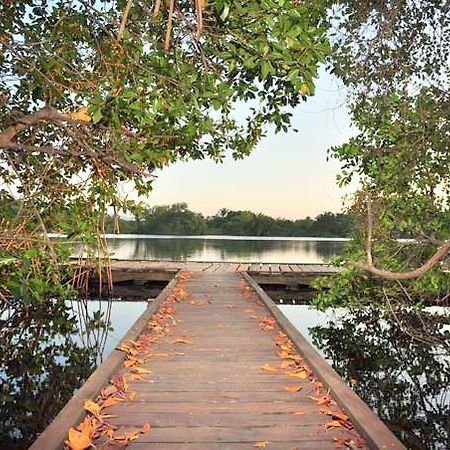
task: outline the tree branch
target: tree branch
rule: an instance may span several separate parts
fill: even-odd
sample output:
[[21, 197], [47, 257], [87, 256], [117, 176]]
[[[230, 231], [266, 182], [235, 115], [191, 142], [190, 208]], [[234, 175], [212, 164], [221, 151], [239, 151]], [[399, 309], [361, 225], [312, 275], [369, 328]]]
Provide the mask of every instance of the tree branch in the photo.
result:
[[426, 262], [421, 266], [413, 270], [404, 272], [393, 272], [377, 268], [373, 263], [372, 248], [373, 217], [372, 212], [372, 207], [370, 198], [368, 198], [367, 205], [367, 215], [368, 213], [367, 223], [366, 261], [364, 264], [357, 264], [356, 266], [367, 271], [372, 274], [388, 280], [395, 281], [405, 280], [417, 278], [425, 274], [439, 263], [450, 251], [450, 239], [446, 240]]
[[117, 41], [120, 42], [123, 38], [129, 13], [132, 6], [133, 0], [128, 0], [128, 1], [124, 10], [123, 14], [118, 33], [117, 37]]

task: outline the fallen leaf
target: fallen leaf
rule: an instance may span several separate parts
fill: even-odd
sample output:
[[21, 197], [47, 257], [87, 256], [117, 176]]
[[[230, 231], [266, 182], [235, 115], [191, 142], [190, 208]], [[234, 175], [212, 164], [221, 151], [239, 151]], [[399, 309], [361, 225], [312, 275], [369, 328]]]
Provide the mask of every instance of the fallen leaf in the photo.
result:
[[294, 415], [303, 415], [306, 413], [302, 411], [297, 411], [292, 413]]
[[146, 368], [140, 367], [136, 367], [132, 369], [133, 374], [134, 373], [143, 374], [150, 374], [151, 372], [151, 370]]
[[325, 428], [327, 429], [334, 428], [342, 427], [342, 425], [339, 420], [334, 420], [325, 424]]
[[299, 370], [301, 371], [293, 372], [288, 372], [288, 375], [292, 377], [296, 377], [302, 379], [306, 379], [308, 378], [308, 374], [306, 370]]
[[137, 395], [135, 391], [131, 391], [128, 396], [129, 400], [132, 400], [130, 401], [134, 400], [134, 399], [136, 396]]
[[131, 374], [131, 379], [132, 379], [136, 381], [143, 381], [143, 377], [141, 375], [134, 373]]
[[96, 430], [96, 423], [95, 425], [96, 420], [95, 418], [87, 417], [85, 417], [84, 421], [77, 427], [79, 431], [85, 435], [86, 435], [91, 438], [95, 432]]
[[191, 344], [192, 342], [185, 339], [179, 338], [171, 342], [171, 344], [175, 344], [179, 343], [186, 344]]
[[254, 445], [254, 447], [262, 448], [266, 448], [266, 447], [269, 442], [270, 441], [257, 441]]
[[84, 450], [94, 445], [91, 440], [90, 437], [79, 431], [74, 428], [70, 428], [68, 434], [68, 440], [64, 443], [72, 450]]
[[300, 386], [284, 386], [284, 390], [285, 390], [289, 392], [293, 392], [292, 393], [300, 391], [303, 388]]
[[102, 389], [101, 394], [105, 398], [117, 392], [117, 387], [111, 384], [105, 388]]
[[147, 423], [144, 424], [139, 432], [143, 434], [148, 432], [151, 428], [151, 424], [147, 422]]
[[84, 403], [84, 409], [91, 413], [94, 417], [101, 421], [101, 410], [99, 405], [91, 400], [86, 400]]
[[272, 366], [269, 364], [265, 364], [259, 368], [262, 370], [273, 373], [278, 372], [278, 370], [277, 368]]
[[137, 363], [137, 360], [133, 358], [132, 359], [128, 359], [124, 361], [124, 366], [127, 368], [129, 368], [133, 366]]

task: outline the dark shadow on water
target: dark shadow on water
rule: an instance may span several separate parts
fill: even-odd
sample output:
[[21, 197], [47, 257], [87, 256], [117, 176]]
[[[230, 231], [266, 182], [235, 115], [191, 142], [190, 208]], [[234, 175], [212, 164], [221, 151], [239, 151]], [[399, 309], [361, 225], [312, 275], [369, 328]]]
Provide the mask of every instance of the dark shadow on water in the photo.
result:
[[413, 311], [396, 311], [396, 320], [387, 319], [380, 310], [373, 309], [346, 313], [342, 319], [308, 329], [314, 344], [332, 364], [337, 371], [352, 387], [355, 391], [385, 422], [409, 449], [450, 449], [450, 316], [423, 312], [419, 315]]
[[24, 308], [15, 308], [12, 304], [8, 311], [3, 310], [0, 318], [1, 342], [0, 381], [0, 449], [26, 449], [54, 417], [78, 388], [95, 368], [96, 354], [95, 349], [80, 346], [74, 337], [77, 330], [76, 320], [63, 303], [46, 299], [42, 303]]

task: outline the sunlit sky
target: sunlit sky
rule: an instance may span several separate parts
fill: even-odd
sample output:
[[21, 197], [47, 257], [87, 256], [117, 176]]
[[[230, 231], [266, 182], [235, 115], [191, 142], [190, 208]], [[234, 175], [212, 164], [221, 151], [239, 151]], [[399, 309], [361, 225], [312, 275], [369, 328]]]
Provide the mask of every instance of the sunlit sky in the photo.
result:
[[333, 160], [327, 161], [327, 148], [344, 142], [354, 133], [345, 105], [346, 90], [339, 81], [323, 69], [317, 82], [316, 95], [298, 107], [294, 114], [293, 127], [299, 129], [298, 133], [292, 132], [276, 134], [270, 131], [248, 158], [236, 161], [229, 157], [221, 165], [208, 160], [176, 163], [158, 172], [153, 187], [153, 192], [146, 201], [150, 206], [182, 202], [186, 202], [192, 210], [209, 215], [215, 213], [221, 208], [259, 212], [276, 217], [296, 218], [313, 217], [325, 211], [337, 212], [341, 210], [344, 198], [350, 191], [338, 188], [336, 184], [336, 176], [339, 170], [339, 163]]

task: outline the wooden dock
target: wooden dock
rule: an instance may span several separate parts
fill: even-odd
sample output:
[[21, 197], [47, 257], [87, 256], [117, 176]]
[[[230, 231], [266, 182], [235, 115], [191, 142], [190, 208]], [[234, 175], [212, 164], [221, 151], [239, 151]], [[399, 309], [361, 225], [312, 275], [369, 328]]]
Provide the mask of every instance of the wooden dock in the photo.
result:
[[256, 282], [262, 284], [288, 285], [297, 284], [309, 285], [312, 281], [318, 277], [336, 273], [339, 269], [326, 264], [292, 263], [265, 263], [255, 262], [251, 263], [235, 262], [208, 262], [186, 261], [157, 261], [135, 260], [110, 260], [113, 282], [117, 283], [134, 280], [147, 281], [169, 281], [180, 271], [215, 273], [228, 272], [248, 272]]
[[[61, 448], [70, 427], [76, 427], [84, 418], [97, 425], [96, 432], [86, 426], [79, 428], [98, 436], [96, 448], [123, 448], [115, 445], [126, 444], [132, 450], [212, 450], [266, 448], [270, 450], [306, 449], [311, 450], [343, 448], [405, 449], [399, 441], [287, 320], [249, 275], [235, 272], [199, 270], [188, 274], [178, 274], [131, 328], [118, 347], [90, 377], [33, 445], [31, 450], [49, 450]], [[86, 400], [92, 400], [101, 407], [97, 414], [105, 425], [83, 409]]]

